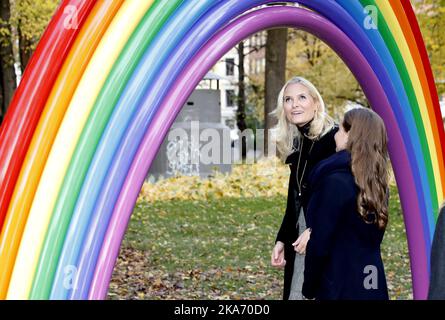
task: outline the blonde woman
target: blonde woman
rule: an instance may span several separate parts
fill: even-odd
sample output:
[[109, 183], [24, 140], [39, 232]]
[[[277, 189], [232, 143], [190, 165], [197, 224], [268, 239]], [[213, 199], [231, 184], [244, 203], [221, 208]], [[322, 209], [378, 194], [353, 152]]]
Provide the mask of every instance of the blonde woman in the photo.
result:
[[334, 136], [338, 129], [333, 120], [326, 113], [324, 101], [315, 86], [307, 80], [301, 77], [294, 77], [285, 84], [279, 94], [276, 108], [272, 114], [277, 118], [278, 122], [275, 129], [277, 140], [277, 148], [283, 161], [290, 166], [290, 175], [286, 211], [276, 238], [275, 245], [272, 251], [271, 260], [272, 267], [284, 268], [284, 281], [283, 300], [298, 300], [303, 298], [302, 291], [304, 264], [304, 254], [310, 231], [306, 230], [305, 215], [305, 208], [309, 196], [307, 188], [307, 180], [308, 174], [315, 165], [335, 153], [335, 143]]

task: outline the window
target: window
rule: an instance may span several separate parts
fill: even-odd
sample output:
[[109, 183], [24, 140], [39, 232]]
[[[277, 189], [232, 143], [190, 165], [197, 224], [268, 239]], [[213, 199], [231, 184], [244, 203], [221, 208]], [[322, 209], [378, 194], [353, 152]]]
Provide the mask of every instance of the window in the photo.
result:
[[250, 67], [251, 73], [255, 74], [256, 72], [256, 59], [250, 59]]
[[236, 98], [235, 91], [233, 90], [226, 90], [226, 99], [227, 107], [234, 107], [236, 104]]
[[231, 119], [229, 119], [225, 121], [226, 125], [227, 126], [231, 129], [234, 129], [235, 127], [235, 120]]
[[226, 58], [225, 63], [226, 61], [226, 75], [229, 76], [233, 76], [234, 74], [234, 64], [235, 66], [234, 59], [232, 58]]
[[255, 34], [251, 39], [251, 46], [254, 47], [257, 45], [258, 41], [258, 34]]

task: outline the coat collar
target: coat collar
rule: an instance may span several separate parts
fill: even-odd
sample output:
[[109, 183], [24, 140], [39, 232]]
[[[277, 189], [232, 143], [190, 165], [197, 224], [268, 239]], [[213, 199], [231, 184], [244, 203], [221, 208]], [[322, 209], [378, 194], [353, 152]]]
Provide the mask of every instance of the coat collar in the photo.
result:
[[[331, 143], [335, 144], [334, 140], [334, 136], [335, 134], [338, 130], [338, 125], [334, 125], [329, 132], [328, 132], [324, 135], [316, 139], [316, 141], [320, 141], [321, 143], [326, 142], [328, 145], [325, 147], [329, 147]], [[285, 164], [296, 163], [298, 158], [299, 151], [297, 150], [287, 156], [286, 161], [285, 159]], [[309, 122], [309, 123], [305, 125], [306, 129], [301, 129], [299, 128], [300, 133], [305, 130], [309, 131], [311, 122]], [[298, 138], [297, 136], [294, 140], [294, 147], [295, 149], [298, 145]], [[304, 136], [305, 137], [302, 136], [303, 139], [307, 139], [310, 140], [310, 139]]]
[[315, 167], [313, 169], [309, 175], [308, 180], [310, 184], [316, 184], [317, 180], [321, 179], [334, 171], [349, 171], [350, 173], [351, 167], [351, 156], [350, 152], [346, 150], [341, 151], [337, 152], [328, 158], [322, 161]]
[[306, 136], [308, 135], [311, 127], [311, 123], [313, 122], [313, 119], [309, 121], [309, 122], [302, 126], [301, 127], [297, 126], [298, 129], [301, 134], [301, 135]]
[[[298, 144], [299, 144], [298, 140], [301, 139], [307, 138], [313, 119], [306, 124], [304, 126], [300, 127], [297, 126], [299, 133], [300, 131], [301, 138], [295, 137], [293, 143], [295, 149]], [[298, 150], [296, 151], [295, 151], [289, 155], [288, 156], [285, 161], [285, 164], [293, 163], [293, 162], [297, 161], [298, 154]]]

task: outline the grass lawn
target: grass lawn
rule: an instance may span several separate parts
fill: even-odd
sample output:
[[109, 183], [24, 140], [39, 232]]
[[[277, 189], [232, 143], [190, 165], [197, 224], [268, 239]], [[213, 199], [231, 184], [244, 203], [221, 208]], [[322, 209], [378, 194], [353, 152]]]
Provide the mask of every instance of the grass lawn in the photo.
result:
[[[169, 200], [150, 202], [139, 200], [135, 209], [125, 237], [110, 287], [108, 299], [281, 299], [283, 271], [270, 267], [270, 254], [285, 208], [286, 199], [282, 194], [274, 197], [253, 197], [241, 198], [227, 197], [203, 200]], [[391, 187], [390, 219], [382, 247], [382, 251], [391, 299], [412, 299], [411, 278], [406, 238], [398, 195], [395, 187]]]

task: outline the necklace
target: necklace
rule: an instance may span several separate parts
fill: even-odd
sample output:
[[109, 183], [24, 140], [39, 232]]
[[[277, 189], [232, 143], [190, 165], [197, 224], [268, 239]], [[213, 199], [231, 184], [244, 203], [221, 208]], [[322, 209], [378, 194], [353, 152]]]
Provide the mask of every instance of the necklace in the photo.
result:
[[300, 165], [301, 155], [303, 152], [304, 141], [304, 137], [303, 137], [300, 150], [297, 166], [296, 172], [298, 191], [298, 196], [301, 197], [301, 186], [305, 171], [309, 156], [311, 152], [315, 142], [315, 140], [312, 140], [312, 144], [310, 148], [308, 153], [308, 157], [306, 158], [301, 176], [300, 180], [298, 177], [299, 173], [299, 169]]

